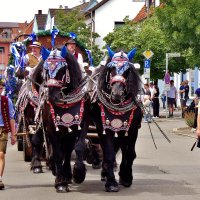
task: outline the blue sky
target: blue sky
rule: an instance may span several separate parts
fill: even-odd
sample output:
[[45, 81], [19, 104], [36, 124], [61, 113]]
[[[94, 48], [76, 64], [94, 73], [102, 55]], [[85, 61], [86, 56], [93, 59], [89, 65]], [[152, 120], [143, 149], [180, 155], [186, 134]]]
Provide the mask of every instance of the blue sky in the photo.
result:
[[31, 1], [23, 0], [6, 0], [1, 3], [0, 14], [0, 22], [18, 22], [22, 23], [26, 21], [29, 22], [34, 18], [34, 15], [38, 13], [38, 10], [42, 10], [43, 15], [44, 14], [47, 14], [48, 9], [51, 8], [59, 8], [60, 5], [64, 6], [68, 6], [69, 8], [80, 4], [83, 1], [79, 0], [35, 0]]

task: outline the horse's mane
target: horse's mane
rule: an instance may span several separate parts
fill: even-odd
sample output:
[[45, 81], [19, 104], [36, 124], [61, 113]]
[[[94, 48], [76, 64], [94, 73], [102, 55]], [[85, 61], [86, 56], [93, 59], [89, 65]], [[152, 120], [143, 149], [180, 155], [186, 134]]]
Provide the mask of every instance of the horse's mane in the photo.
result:
[[82, 73], [79, 65], [76, 58], [70, 53], [68, 52], [65, 59], [66, 59], [66, 63], [67, 62], [70, 75], [70, 82], [72, 85], [71, 84], [72, 89], [74, 89], [78, 87], [79, 86], [82, 79]]
[[[142, 82], [140, 76], [138, 72], [135, 68], [133, 64], [129, 62], [129, 64], [128, 62], [129, 67], [123, 74], [123, 75], [127, 80], [127, 95], [133, 99], [135, 99], [138, 93], [142, 86]], [[101, 92], [102, 90], [108, 93], [110, 92], [110, 90], [108, 86], [110, 79], [110, 75], [112, 68], [107, 67], [107, 65], [110, 61], [109, 59], [105, 67], [100, 74], [98, 82], [98, 88]]]

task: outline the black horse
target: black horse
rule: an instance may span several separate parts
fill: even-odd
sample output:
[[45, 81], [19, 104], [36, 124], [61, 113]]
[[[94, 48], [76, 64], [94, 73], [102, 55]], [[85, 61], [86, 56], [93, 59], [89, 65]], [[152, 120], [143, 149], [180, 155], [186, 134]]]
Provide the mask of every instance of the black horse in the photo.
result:
[[133, 161], [136, 157], [135, 146], [138, 134], [138, 130], [141, 125], [142, 115], [142, 111], [137, 101], [137, 95], [142, 86], [139, 74], [132, 63], [128, 62], [135, 53], [135, 49], [127, 54], [122, 51], [115, 54], [110, 48], [109, 53], [111, 59], [108, 59], [107, 63], [100, 73], [100, 76], [98, 80], [97, 93], [97, 101], [92, 104], [92, 118], [96, 126], [97, 131], [99, 135], [101, 146], [102, 144], [103, 155], [102, 176], [106, 179], [105, 190], [108, 192], [118, 192], [119, 187], [114, 174], [114, 166], [116, 150], [118, 146], [121, 148], [122, 156], [119, 173], [119, 183], [126, 187], [130, 187], [133, 179], [132, 170]]
[[[74, 182], [81, 183], [85, 180], [86, 170], [83, 160], [85, 148], [85, 140], [87, 133], [88, 126], [89, 106], [90, 102], [88, 96], [85, 92], [84, 84], [82, 84], [82, 74], [79, 65], [74, 56], [67, 52], [66, 47], [63, 47], [61, 51], [56, 49], [49, 51], [43, 48], [42, 55], [44, 61], [43, 70], [44, 87], [40, 88], [39, 99], [40, 104], [39, 107], [39, 118], [38, 125], [44, 129], [52, 148], [52, 157], [53, 161], [51, 167], [53, 173], [56, 177], [55, 182], [55, 187], [58, 192], [68, 192], [69, 189], [68, 185], [73, 177]], [[70, 160], [71, 162], [71, 153], [75, 147], [76, 157], [73, 172], [72, 174]]]

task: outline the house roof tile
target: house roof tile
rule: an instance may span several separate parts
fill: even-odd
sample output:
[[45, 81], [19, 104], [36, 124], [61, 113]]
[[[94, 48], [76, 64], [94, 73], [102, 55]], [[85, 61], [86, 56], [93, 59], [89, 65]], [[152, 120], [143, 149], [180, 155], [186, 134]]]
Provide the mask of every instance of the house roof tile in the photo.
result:
[[19, 27], [19, 23], [15, 22], [0, 22], [0, 27], [3, 28], [18, 28]]

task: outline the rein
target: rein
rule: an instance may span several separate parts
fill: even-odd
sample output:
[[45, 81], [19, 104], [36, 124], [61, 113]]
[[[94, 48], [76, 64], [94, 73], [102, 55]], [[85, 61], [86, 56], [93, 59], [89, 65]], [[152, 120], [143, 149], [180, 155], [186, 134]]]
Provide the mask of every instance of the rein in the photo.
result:
[[136, 105], [134, 101], [123, 102], [124, 104], [117, 105], [113, 104], [109, 101], [107, 99], [102, 91], [98, 90], [97, 89], [97, 94], [100, 102], [110, 110], [113, 110], [121, 112], [126, 112], [134, 108], [135, 106], [136, 108]]

